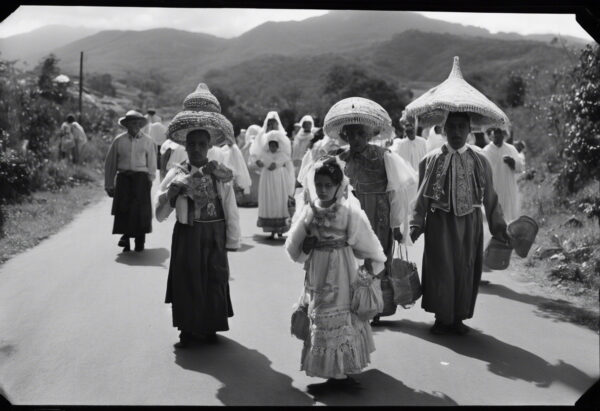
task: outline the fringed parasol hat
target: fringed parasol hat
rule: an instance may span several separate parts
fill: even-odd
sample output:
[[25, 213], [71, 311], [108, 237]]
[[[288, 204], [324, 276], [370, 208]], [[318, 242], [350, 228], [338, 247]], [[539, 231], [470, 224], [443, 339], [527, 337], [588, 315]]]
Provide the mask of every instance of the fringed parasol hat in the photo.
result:
[[194, 92], [188, 95], [183, 102], [184, 110], [178, 113], [169, 124], [167, 131], [167, 137], [172, 140], [180, 144], [184, 145], [188, 132], [195, 130], [206, 130], [211, 135], [211, 145], [222, 146], [228, 143], [234, 143], [235, 141], [233, 126], [227, 118], [220, 114], [221, 110], [219, 102], [204, 83], [200, 83]]
[[449, 112], [464, 112], [469, 114], [472, 127], [486, 127], [495, 126], [504, 129], [508, 129], [510, 122], [505, 113], [495, 104], [484, 95], [464, 80], [459, 63], [459, 57], [455, 56], [451, 73], [446, 80], [439, 85], [429, 90], [406, 106], [405, 113], [406, 118], [414, 118], [421, 126], [426, 127], [444, 124]]
[[371, 138], [379, 133], [382, 138], [387, 138], [391, 137], [392, 129], [392, 121], [386, 110], [374, 101], [360, 97], [351, 97], [339, 101], [331, 107], [324, 119], [324, 132], [331, 137], [343, 140], [340, 136], [340, 132], [343, 126], [351, 124], [360, 124], [369, 127], [373, 132]]

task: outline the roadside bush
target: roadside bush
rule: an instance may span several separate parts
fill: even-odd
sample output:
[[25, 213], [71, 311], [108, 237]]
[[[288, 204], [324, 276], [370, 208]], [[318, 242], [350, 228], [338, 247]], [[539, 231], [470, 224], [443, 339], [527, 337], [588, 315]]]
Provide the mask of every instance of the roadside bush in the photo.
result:
[[0, 203], [5, 203], [18, 200], [21, 196], [30, 194], [32, 190], [31, 183], [31, 174], [34, 168], [34, 161], [26, 156], [18, 153], [13, 150], [10, 149], [0, 152]]

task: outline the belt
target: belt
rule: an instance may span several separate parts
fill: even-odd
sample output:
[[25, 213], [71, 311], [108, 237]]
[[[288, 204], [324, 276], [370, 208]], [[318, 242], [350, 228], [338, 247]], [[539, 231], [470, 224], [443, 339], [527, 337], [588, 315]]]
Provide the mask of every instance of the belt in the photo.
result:
[[330, 240], [318, 241], [316, 244], [314, 248], [316, 249], [325, 250], [329, 250], [342, 248], [348, 246], [346, 240], [340, 239], [338, 240]]
[[194, 219], [194, 223], [212, 223], [216, 222], [225, 221], [222, 217], [221, 219], [210, 220], [206, 220]]

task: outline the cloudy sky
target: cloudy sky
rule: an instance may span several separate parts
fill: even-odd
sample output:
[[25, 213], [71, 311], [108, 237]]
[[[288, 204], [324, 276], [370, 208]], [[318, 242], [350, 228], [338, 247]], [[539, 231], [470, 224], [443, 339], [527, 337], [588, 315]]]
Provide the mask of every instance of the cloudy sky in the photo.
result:
[[[91, 27], [99, 29], [118, 29], [141, 30], [159, 27], [168, 27], [207, 33], [226, 38], [234, 37], [267, 21], [278, 21], [301, 20], [314, 16], [325, 14], [327, 10], [233, 9], [191, 9], [98, 7], [56, 6], [22, 6], [0, 24], [0, 38], [30, 31], [48, 24], [56, 24]], [[588, 40], [592, 38], [576, 23], [574, 15], [530, 14], [506, 14], [423, 12], [428, 17], [482, 27], [494, 33], [499, 31], [516, 32], [521, 34], [548, 33], [577, 36]]]

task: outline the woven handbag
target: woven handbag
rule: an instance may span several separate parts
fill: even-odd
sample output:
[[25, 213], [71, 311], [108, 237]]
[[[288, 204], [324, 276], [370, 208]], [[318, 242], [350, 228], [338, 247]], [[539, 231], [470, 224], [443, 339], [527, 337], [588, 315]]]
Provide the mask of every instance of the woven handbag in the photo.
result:
[[308, 305], [304, 304], [300, 304], [297, 308], [292, 314], [291, 319], [291, 334], [304, 342], [309, 336], [310, 332], [310, 321], [308, 315]]
[[394, 300], [395, 304], [403, 306], [403, 308], [409, 308], [422, 296], [422, 289], [416, 264], [408, 260], [408, 254], [405, 246], [405, 254], [406, 258], [402, 260], [401, 249], [401, 245], [396, 248], [398, 258], [393, 258], [390, 273], [390, 279], [394, 292]]

